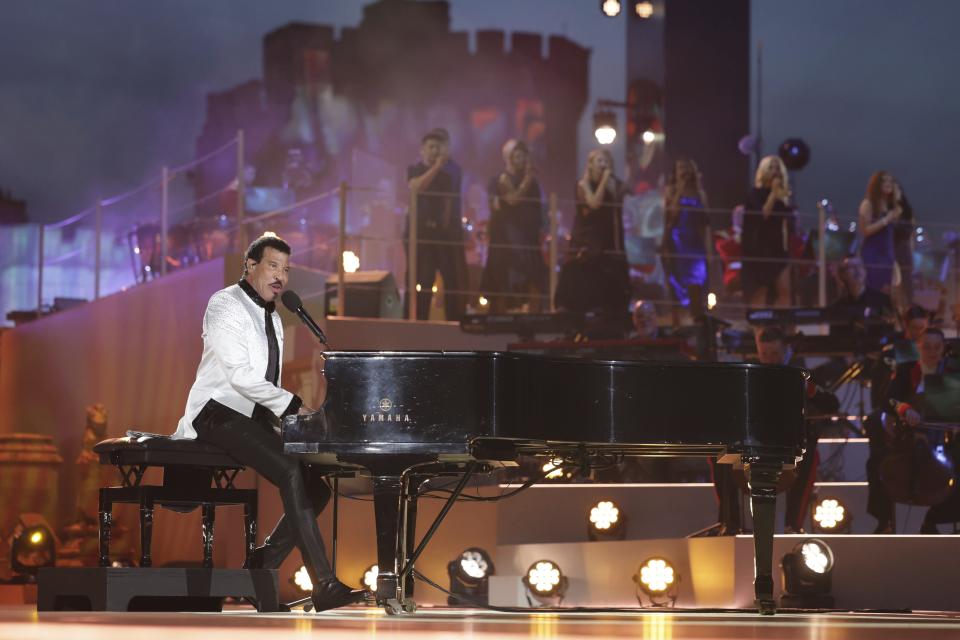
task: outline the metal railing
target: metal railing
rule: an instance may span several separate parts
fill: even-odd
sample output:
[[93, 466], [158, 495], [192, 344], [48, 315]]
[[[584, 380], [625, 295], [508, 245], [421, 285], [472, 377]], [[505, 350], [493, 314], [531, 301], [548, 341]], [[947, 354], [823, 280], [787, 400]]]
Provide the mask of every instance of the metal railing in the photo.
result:
[[[38, 225], [36, 305], [39, 314], [51, 292], [95, 299], [230, 251], [243, 251], [252, 235], [269, 229], [293, 229], [294, 262], [336, 277], [337, 313], [342, 316], [346, 310], [347, 270], [344, 263], [345, 252], [354, 251], [365, 271], [374, 268], [404, 274], [405, 313], [407, 319], [417, 319], [417, 286], [432, 286], [434, 283], [417, 283], [418, 254], [427, 246], [447, 244], [472, 255], [468, 268], [475, 281], [490, 249], [516, 249], [543, 253], [549, 281], [544, 292], [484, 291], [469, 280], [444, 285], [443, 295], [464, 296], [475, 310], [482, 310], [486, 295], [520, 303], [537, 298], [539, 308], [552, 308], [561, 266], [567, 253], [568, 229], [579, 202], [548, 193], [545, 198], [519, 198], [517, 202], [535, 203], [546, 211], [545, 238], [535, 244], [492, 244], [480, 232], [483, 222], [468, 220], [464, 228], [465, 240], [419, 237], [418, 196], [460, 197], [460, 194], [422, 191], [418, 194], [395, 184], [397, 188], [342, 183], [330, 190], [251, 216], [246, 207], [244, 132], [204, 156], [178, 166], [163, 167], [159, 176], [127, 192], [98, 200], [84, 211], [54, 224]], [[809, 285], [811, 273], [816, 272], [815, 304], [824, 307], [829, 301], [831, 266], [840, 259], [828, 253], [828, 235], [851, 231], [823, 211], [792, 213], [797, 229], [808, 228], [807, 239], [816, 250], [804, 257], [762, 258], [749, 255], [738, 258], [741, 264], [769, 260], [803, 271]], [[707, 236], [703, 252], [647, 251], [646, 268], [660, 274], [662, 282], [663, 261], [703, 260], [707, 265], [708, 291], [716, 292], [720, 307], [733, 310], [748, 304], [722, 288], [715, 280], [724, 267], [722, 256], [715, 254], [713, 232], [730, 226], [731, 210], [702, 208]], [[939, 284], [954, 305], [957, 299], [957, 230], [953, 225], [923, 224], [928, 239], [931, 232], [953, 233], [953, 249], [939, 255]], [[204, 193], [183, 182], [205, 163], [232, 164], [235, 170], [228, 183], [216, 185]], [[198, 208], [210, 208], [217, 198], [232, 200], [232, 215], [196, 216]], [[623, 250], [614, 251], [630, 259], [635, 221], [625, 221], [628, 236]], [[174, 242], [172, 221], [187, 212], [195, 215], [176, 225], [177, 232], [190, 236]], [[376, 224], [358, 218], [374, 218], [369, 201], [376, 198], [381, 210]], [[677, 300], [667, 294], [654, 301], [667, 308], [680, 306]], [[317, 220], [330, 219], [334, 204], [336, 224], [324, 223], [318, 232]], [[131, 260], [132, 272], [124, 276], [122, 262]], [[626, 208], [622, 202], [612, 205], [624, 218]], [[396, 223], [407, 220], [405, 236]], [[81, 268], [92, 257], [92, 268]], [[387, 233], [373, 233], [385, 225]], [[362, 195], [367, 205], [353, 199]], [[659, 276], [645, 277], [655, 284]]]

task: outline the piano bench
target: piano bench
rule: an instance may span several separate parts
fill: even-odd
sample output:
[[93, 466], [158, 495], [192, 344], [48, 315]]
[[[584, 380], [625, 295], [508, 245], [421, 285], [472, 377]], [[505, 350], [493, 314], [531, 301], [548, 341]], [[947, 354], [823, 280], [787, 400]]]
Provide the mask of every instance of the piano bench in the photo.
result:
[[[152, 567], [151, 547], [154, 506], [160, 506], [183, 513], [202, 508], [203, 567], [212, 569], [215, 511], [216, 505], [243, 505], [246, 559], [249, 566], [256, 543], [257, 525], [257, 491], [253, 489], [239, 489], [234, 486], [236, 475], [245, 468], [219, 448], [197, 440], [175, 440], [166, 436], [128, 432], [128, 436], [102, 441], [94, 447], [101, 464], [116, 466], [120, 472], [121, 485], [101, 488], [99, 494], [99, 566], [111, 567], [109, 548], [110, 544], [113, 504], [118, 503], [139, 504], [141, 555], [139, 567]], [[162, 484], [144, 484], [144, 475], [150, 467], [162, 468]]]

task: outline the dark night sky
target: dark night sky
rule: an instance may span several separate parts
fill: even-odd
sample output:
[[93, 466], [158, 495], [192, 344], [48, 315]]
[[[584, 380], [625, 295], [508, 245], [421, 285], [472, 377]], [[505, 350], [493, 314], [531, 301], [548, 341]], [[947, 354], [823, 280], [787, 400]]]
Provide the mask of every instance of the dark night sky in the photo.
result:
[[[205, 95], [261, 75], [261, 36], [293, 19], [344, 26], [358, 23], [364, 1], [348, 0], [3, 0], [0, 50], [0, 187], [28, 200], [32, 219], [53, 221], [87, 207], [97, 197], [123, 191], [156, 174], [163, 163], [176, 164], [191, 158], [203, 116]], [[764, 41], [764, 139], [768, 150], [788, 135], [804, 137], [813, 149], [813, 163], [799, 175], [798, 193], [804, 210], [822, 194], [834, 199], [845, 216], [852, 216], [871, 171], [886, 167], [900, 177], [923, 220], [953, 221], [952, 166], [960, 132], [949, 117], [960, 112], [960, 90], [955, 79], [960, 57], [955, 31], [960, 21], [960, 2], [949, 0], [807, 0], [754, 0], [754, 41]], [[622, 99], [624, 78], [624, 24], [601, 16], [595, 0], [452, 0], [453, 29], [466, 30], [489, 27], [565, 34], [592, 49], [592, 98]], [[589, 108], [579, 133], [582, 148], [590, 144]]]

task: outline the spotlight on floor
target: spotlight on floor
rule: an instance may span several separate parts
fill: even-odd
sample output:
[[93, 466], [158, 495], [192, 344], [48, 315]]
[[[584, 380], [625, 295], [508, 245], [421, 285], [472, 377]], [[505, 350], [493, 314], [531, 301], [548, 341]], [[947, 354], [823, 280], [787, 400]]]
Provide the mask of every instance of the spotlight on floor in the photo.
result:
[[[531, 606], [557, 606], [562, 603], [569, 581], [556, 563], [550, 560], [544, 559], [532, 563], [525, 574], [522, 580], [528, 592], [528, 601]], [[536, 605], [530, 599], [530, 595], [538, 604]]]
[[825, 496], [814, 500], [811, 506], [811, 512], [812, 532], [817, 533], [850, 533], [852, 525], [852, 516], [848, 508], [838, 498]]
[[800, 542], [781, 560], [783, 596], [781, 598], [781, 607], [810, 609], [833, 608], [834, 600], [830, 593], [832, 586], [832, 574], [834, 566], [834, 556], [829, 546], [820, 539], [810, 538]]
[[543, 480], [558, 482], [567, 481], [573, 477], [573, 472], [563, 467], [563, 458], [551, 458], [542, 464], [541, 471], [545, 474]]
[[621, 13], [622, 7], [622, 2], [619, 0], [600, 0], [600, 9], [603, 14], [608, 17], [616, 17]]
[[617, 504], [611, 500], [601, 500], [591, 507], [588, 513], [587, 530], [589, 541], [608, 540], [624, 540], [626, 533], [625, 515]]
[[494, 565], [488, 553], [481, 548], [473, 547], [465, 550], [455, 559], [448, 563], [448, 573], [450, 580], [450, 590], [452, 594], [464, 596], [464, 600], [448, 595], [448, 604], [452, 606], [468, 606], [474, 603], [486, 605], [488, 601], [489, 576], [494, 573]]
[[374, 564], [367, 567], [361, 575], [360, 580], [359, 580], [361, 588], [376, 592], [377, 587], [378, 565]]
[[[652, 557], [641, 563], [633, 577], [637, 590], [636, 598], [641, 606], [664, 607], [674, 607], [677, 598], [680, 579], [680, 575], [669, 561], [661, 557]], [[641, 593], [647, 596], [649, 603], [644, 602]]]
[[291, 578], [291, 582], [299, 589], [304, 592], [311, 592], [313, 588], [312, 582], [305, 566], [301, 566]]
[[57, 540], [52, 530], [42, 515], [34, 513], [23, 513], [20, 517], [9, 540], [10, 552], [10, 566], [14, 575], [13, 582], [35, 582], [37, 574], [41, 568], [55, 566], [57, 554]]
[[616, 122], [616, 116], [612, 111], [606, 110], [599, 110], [594, 113], [593, 119], [594, 121], [594, 131], [597, 142], [602, 145], [609, 145], [613, 143], [617, 137]]

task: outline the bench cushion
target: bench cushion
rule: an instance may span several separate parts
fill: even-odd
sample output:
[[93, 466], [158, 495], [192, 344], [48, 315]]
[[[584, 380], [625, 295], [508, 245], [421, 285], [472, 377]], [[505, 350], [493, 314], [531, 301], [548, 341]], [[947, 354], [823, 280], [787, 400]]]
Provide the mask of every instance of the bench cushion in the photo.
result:
[[239, 469], [244, 467], [218, 447], [199, 440], [175, 439], [166, 436], [142, 435], [130, 436], [105, 440], [94, 446], [93, 451], [98, 454], [101, 464], [122, 465], [173, 466], [180, 465], [219, 468]]

